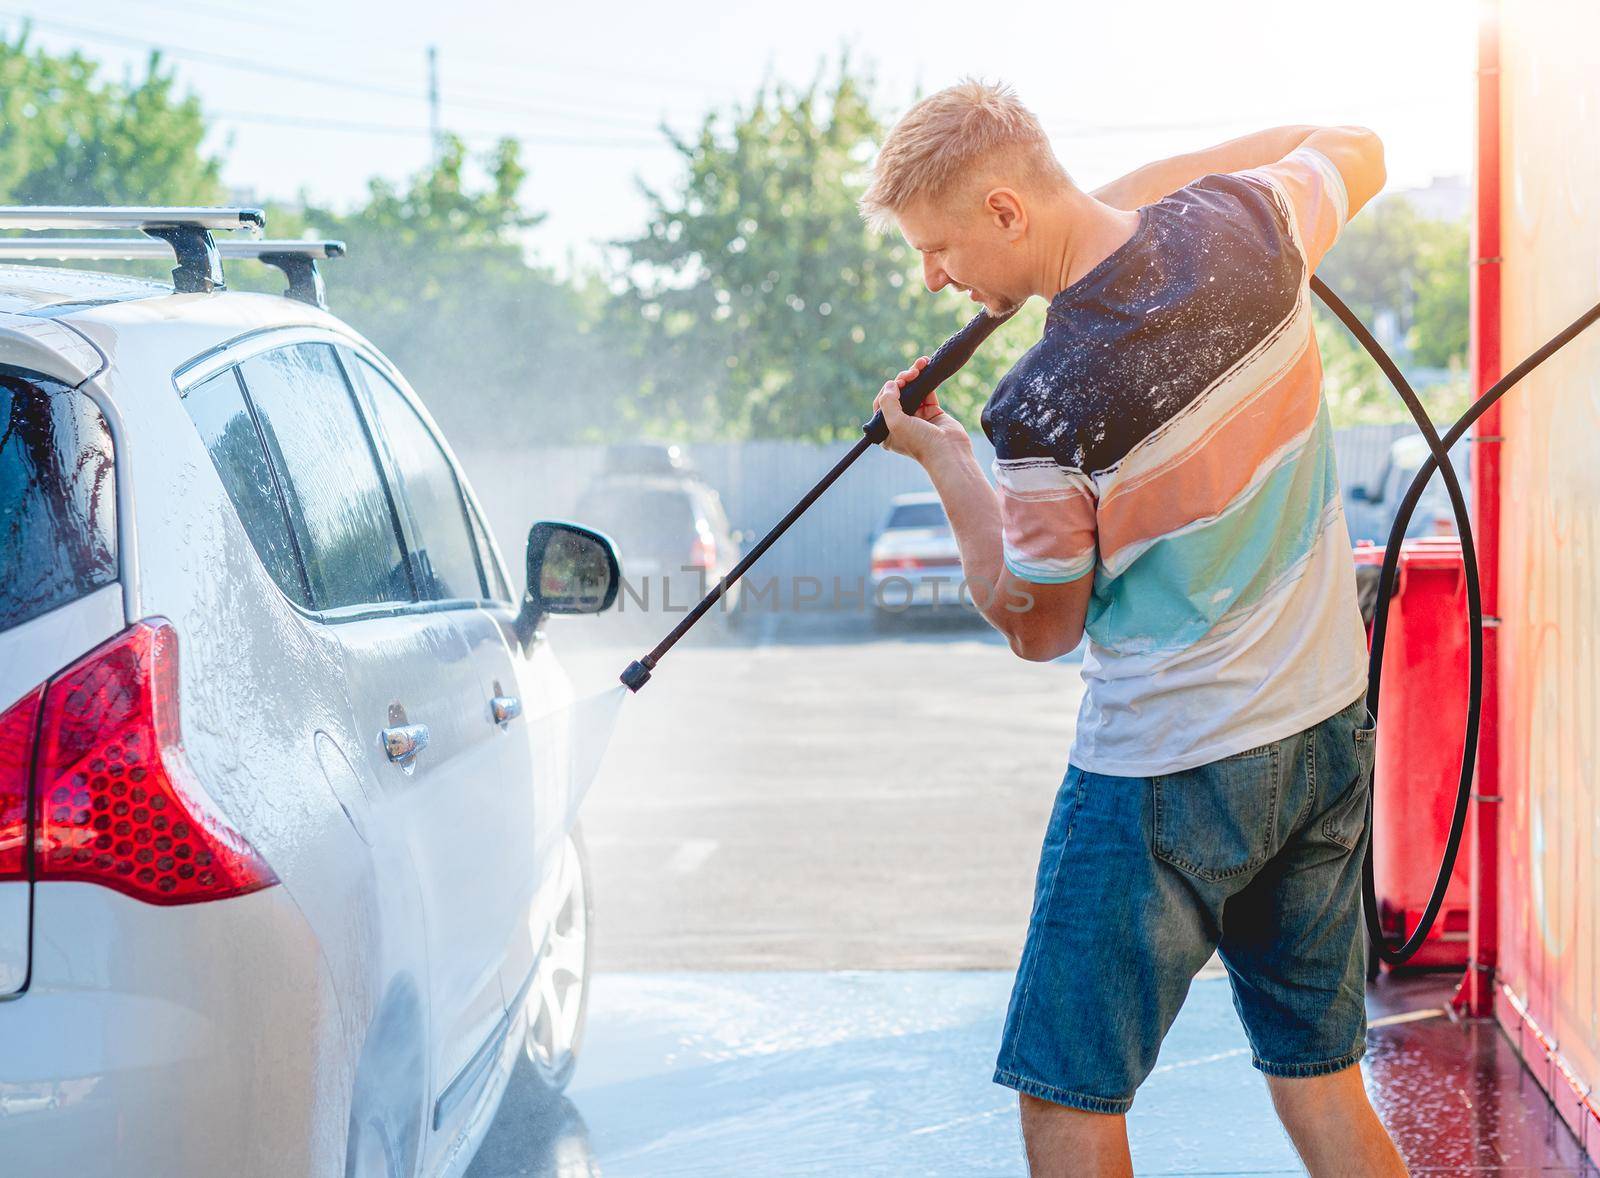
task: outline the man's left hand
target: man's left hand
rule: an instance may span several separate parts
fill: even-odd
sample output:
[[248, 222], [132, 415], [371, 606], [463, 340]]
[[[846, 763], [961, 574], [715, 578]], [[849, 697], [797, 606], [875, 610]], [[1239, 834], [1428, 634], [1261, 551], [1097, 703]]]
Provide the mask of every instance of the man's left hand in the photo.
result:
[[890, 436], [882, 443], [884, 448], [922, 462], [938, 448], [957, 439], [971, 444], [965, 428], [950, 414], [942, 409], [934, 393], [929, 394], [915, 413], [908, 415], [902, 408], [900, 394], [907, 384], [923, 371], [929, 362], [929, 357], [921, 357], [912, 366], [884, 384], [874, 403], [874, 408], [883, 414]]

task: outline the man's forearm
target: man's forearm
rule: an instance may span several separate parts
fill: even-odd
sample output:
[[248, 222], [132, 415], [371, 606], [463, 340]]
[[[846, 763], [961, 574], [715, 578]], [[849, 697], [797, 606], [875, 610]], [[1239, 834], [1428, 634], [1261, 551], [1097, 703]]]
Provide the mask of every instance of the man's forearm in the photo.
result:
[[1159, 200], [1207, 174], [1218, 172], [1233, 172], [1274, 162], [1291, 153], [1320, 128], [1312, 125], [1295, 125], [1268, 129], [1228, 141], [1206, 149], [1173, 157], [1146, 165], [1094, 191], [1095, 198], [1120, 209], [1132, 210]]
[[964, 577], [974, 601], [985, 618], [1004, 632], [1002, 624], [1008, 618], [996, 591], [1004, 567], [1000, 512], [997, 494], [983, 472], [969, 443], [953, 442], [921, 460], [945, 508], [958, 548]]

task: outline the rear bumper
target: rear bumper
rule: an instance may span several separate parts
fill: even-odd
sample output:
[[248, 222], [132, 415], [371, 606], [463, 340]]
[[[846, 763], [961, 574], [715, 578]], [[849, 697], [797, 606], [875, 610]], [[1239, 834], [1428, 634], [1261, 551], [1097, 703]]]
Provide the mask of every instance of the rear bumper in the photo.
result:
[[975, 608], [971, 595], [963, 589], [963, 572], [960, 565], [900, 571], [871, 575], [869, 603], [890, 613], [912, 608], [930, 608], [971, 610]]
[[214, 903], [161, 909], [87, 883], [56, 883], [36, 887], [32, 978], [26, 994], [0, 1004], [0, 1164], [7, 1173], [48, 1173], [67, 1168], [75, 1175], [270, 1175], [342, 1173], [349, 1085], [336, 999], [308, 926], [282, 886]]

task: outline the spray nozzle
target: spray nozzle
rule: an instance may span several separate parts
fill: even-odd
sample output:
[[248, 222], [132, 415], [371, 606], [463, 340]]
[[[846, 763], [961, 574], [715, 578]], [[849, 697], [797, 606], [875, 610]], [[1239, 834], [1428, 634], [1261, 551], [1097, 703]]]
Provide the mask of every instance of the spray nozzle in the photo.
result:
[[651, 668], [647, 664], [648, 660], [636, 660], [631, 662], [620, 676], [620, 682], [631, 691], [636, 693], [650, 678]]

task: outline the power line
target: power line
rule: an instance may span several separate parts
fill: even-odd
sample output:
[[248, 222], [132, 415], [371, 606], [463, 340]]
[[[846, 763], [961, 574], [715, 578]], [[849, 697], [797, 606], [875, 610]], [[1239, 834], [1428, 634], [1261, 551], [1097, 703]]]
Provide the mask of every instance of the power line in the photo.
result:
[[[267, 64], [236, 55], [164, 43], [145, 38], [127, 36], [58, 20], [9, 11], [0, 11], [0, 16], [94, 41], [162, 53], [175, 58], [271, 77], [411, 102], [426, 102], [426, 95], [419, 91]], [[544, 106], [464, 95], [446, 96], [453, 105], [501, 113], [542, 115], [639, 131], [654, 127], [637, 119], [623, 119], [597, 114], [589, 110]]]
[[[411, 102], [428, 103], [435, 111], [440, 100], [436, 74], [430, 67], [429, 86], [425, 92], [262, 63], [235, 55], [162, 43], [150, 39], [123, 35], [72, 23], [23, 13], [0, 11], [3, 17], [113, 45], [157, 51], [173, 57], [238, 71]], [[634, 131], [659, 130], [659, 123], [648, 124], [632, 119], [613, 118], [586, 110], [552, 107], [460, 94], [442, 96], [453, 105], [491, 112], [552, 117]], [[1089, 139], [1124, 134], [1149, 134], [1211, 129], [1227, 125], [1226, 119], [1164, 124], [1098, 124], [1077, 122], [1069, 128], [1052, 122], [1046, 131], [1057, 140]], [[373, 124], [341, 123], [336, 120], [296, 120], [288, 116], [274, 117], [240, 112], [226, 116], [233, 121], [383, 133], [413, 134], [414, 129]], [[659, 140], [600, 140], [514, 133], [511, 137], [530, 143], [609, 146], [659, 146]]]
[[[229, 24], [246, 23], [275, 30], [297, 30], [316, 34], [321, 41], [327, 42], [327, 30], [322, 24], [286, 20], [279, 14], [268, 16], [260, 12], [219, 12], [210, 4], [180, 4], [172, 0], [122, 0], [180, 17], [188, 15], [222, 20]], [[692, 90], [704, 97], [710, 93], [706, 79], [638, 71], [630, 66], [624, 76], [611, 78], [612, 83], [634, 81]], [[402, 48], [362, 40], [360, 47], [363, 53], [383, 52], [397, 60], [402, 57], [413, 58], [423, 50], [422, 46]], [[536, 64], [541, 70], [593, 78], [593, 67], [558, 61], [542, 60]], [[471, 65], [506, 72], [514, 68], [503, 62], [452, 52], [451, 57]], [[595, 102], [615, 110], [643, 110], [640, 106], [586, 98], [586, 102]], [[721, 87], [723, 93], [729, 93], [728, 87]]]
[[[262, 124], [343, 133], [393, 135], [407, 137], [430, 137], [433, 133], [430, 127], [419, 125], [392, 124], [270, 114], [260, 112], [220, 111], [210, 112], [211, 117], [224, 122]], [[590, 135], [565, 136], [537, 133], [508, 133], [476, 132], [462, 136], [468, 140], [481, 142], [505, 138], [532, 145], [614, 148], [665, 148], [671, 146], [663, 139], [598, 138]]]

